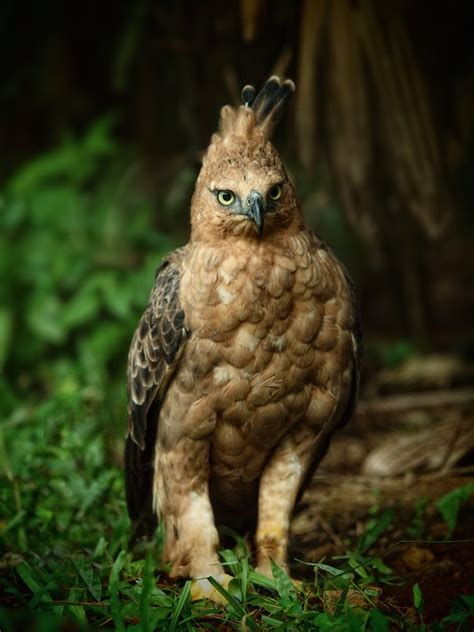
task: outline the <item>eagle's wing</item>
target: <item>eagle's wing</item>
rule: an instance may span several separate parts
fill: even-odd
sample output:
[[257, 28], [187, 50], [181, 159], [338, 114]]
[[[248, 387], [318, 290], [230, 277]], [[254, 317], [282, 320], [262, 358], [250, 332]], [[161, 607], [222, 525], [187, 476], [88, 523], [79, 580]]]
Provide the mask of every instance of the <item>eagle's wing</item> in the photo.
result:
[[[360, 381], [360, 368], [363, 352], [363, 337], [359, 305], [356, 289], [351, 277], [343, 264], [337, 260], [332, 253], [331, 249], [324, 244], [324, 248], [333, 261], [335, 266], [339, 267], [343, 279], [348, 291], [348, 299], [351, 305], [351, 309], [353, 316], [353, 322], [351, 330], [352, 342], [352, 366], [350, 383], [344, 407], [340, 412], [335, 420], [336, 424], [333, 429], [340, 428], [346, 425], [351, 418], [355, 410], [358, 398]], [[332, 432], [321, 434], [321, 440], [317, 442], [317, 446], [299, 491], [298, 500], [300, 499], [304, 491], [310, 482], [318, 465], [324, 456], [329, 446], [332, 435]]]
[[163, 261], [157, 271], [149, 302], [135, 332], [130, 348], [127, 367], [129, 424], [125, 450], [125, 479], [127, 504], [130, 517], [135, 521], [151, 509], [151, 496], [153, 477], [153, 466], [155, 443], [160, 409], [167, 387], [181, 356], [188, 333], [185, 324], [185, 316], [179, 301], [179, 289], [182, 263], [185, 255], [185, 247], [175, 251]]
[[360, 369], [363, 352], [363, 337], [359, 302], [354, 282], [343, 264], [340, 263], [341, 269], [348, 287], [349, 293], [349, 299], [351, 303], [354, 320], [352, 331], [353, 351], [353, 364], [351, 386], [350, 393], [346, 408], [341, 418], [341, 426], [345, 425], [351, 418], [354, 412], [358, 399], [360, 380]]

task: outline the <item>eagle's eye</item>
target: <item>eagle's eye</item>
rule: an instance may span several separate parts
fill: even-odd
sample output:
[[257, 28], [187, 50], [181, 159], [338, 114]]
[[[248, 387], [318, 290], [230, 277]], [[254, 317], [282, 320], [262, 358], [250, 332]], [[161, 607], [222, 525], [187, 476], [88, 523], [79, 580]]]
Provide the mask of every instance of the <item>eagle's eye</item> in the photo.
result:
[[273, 185], [269, 191], [269, 196], [271, 200], [276, 201], [281, 197], [282, 193], [282, 189], [281, 185]]
[[220, 190], [217, 194], [217, 199], [219, 203], [223, 206], [229, 206], [233, 204], [235, 200], [235, 195], [232, 191], [228, 190]]

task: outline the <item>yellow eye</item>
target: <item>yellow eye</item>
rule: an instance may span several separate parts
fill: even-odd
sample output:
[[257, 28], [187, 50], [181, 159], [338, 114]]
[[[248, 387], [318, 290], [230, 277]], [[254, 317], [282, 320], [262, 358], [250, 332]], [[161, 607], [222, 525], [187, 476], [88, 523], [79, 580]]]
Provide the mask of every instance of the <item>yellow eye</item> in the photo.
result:
[[281, 198], [282, 192], [282, 187], [279, 185], [276, 185], [272, 186], [269, 192], [269, 196], [271, 200], [276, 201]]
[[219, 203], [223, 206], [229, 206], [233, 204], [235, 200], [235, 196], [233, 192], [229, 190], [222, 190], [218, 192], [217, 197]]

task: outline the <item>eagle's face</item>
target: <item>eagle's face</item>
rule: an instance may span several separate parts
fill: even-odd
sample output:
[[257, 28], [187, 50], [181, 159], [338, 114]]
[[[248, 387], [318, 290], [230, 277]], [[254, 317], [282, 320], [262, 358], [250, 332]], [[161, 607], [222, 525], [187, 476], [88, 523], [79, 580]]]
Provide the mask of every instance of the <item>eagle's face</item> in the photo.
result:
[[206, 224], [208, 231], [211, 225], [213, 229], [212, 238], [218, 236], [222, 238], [233, 236], [255, 239], [263, 238], [279, 229], [287, 227], [299, 212], [293, 187], [274, 147], [264, 136], [256, 131], [249, 137], [231, 136], [222, 141], [212, 145], [204, 162], [197, 184], [192, 205], [198, 211], [192, 219], [194, 236], [199, 233], [199, 224]]

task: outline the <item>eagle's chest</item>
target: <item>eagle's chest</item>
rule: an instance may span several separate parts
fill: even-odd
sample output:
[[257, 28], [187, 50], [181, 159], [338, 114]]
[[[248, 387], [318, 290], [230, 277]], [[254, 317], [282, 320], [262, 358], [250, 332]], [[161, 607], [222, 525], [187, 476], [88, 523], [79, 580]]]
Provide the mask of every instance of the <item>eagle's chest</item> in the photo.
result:
[[[317, 275], [312, 257], [304, 252], [298, 256], [286, 250], [265, 249], [261, 247], [239, 254], [230, 254], [221, 249], [203, 249], [194, 255], [189, 271], [182, 276], [182, 301], [188, 327], [197, 338], [237, 349], [241, 348], [253, 353], [270, 331], [273, 337], [280, 335], [291, 321], [306, 317], [307, 310], [316, 306], [314, 289], [317, 281]], [[236, 367], [246, 363], [236, 357], [234, 361]], [[276, 347], [280, 351], [281, 342], [275, 341]]]
[[[215, 378], [216, 386], [225, 379], [227, 366], [232, 374], [241, 370], [245, 374], [258, 374], [267, 367], [275, 355], [285, 357], [296, 334], [303, 344], [312, 342], [320, 324], [317, 313], [318, 305], [311, 290], [310, 281], [311, 273], [294, 258], [286, 257], [274, 252], [257, 252], [246, 257], [239, 257], [208, 251], [201, 257], [199, 274], [183, 277], [186, 299], [185, 311], [187, 324], [197, 345], [212, 361], [217, 370]], [[299, 337], [297, 330], [305, 329]]]
[[225, 461], [250, 456], [254, 450], [264, 456], [294, 422], [303, 415], [310, 401], [312, 377], [317, 369], [317, 355], [313, 344], [322, 323], [322, 307], [312, 291], [312, 272], [305, 263], [279, 254], [239, 259], [230, 255], [221, 259], [218, 266], [203, 266], [199, 281], [184, 278], [188, 304], [184, 307], [193, 343], [189, 366], [193, 374], [194, 392], [216, 412], [213, 440], [216, 457]]

